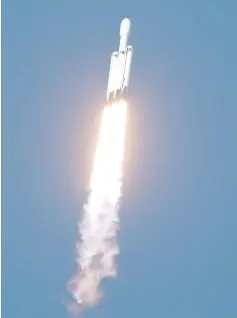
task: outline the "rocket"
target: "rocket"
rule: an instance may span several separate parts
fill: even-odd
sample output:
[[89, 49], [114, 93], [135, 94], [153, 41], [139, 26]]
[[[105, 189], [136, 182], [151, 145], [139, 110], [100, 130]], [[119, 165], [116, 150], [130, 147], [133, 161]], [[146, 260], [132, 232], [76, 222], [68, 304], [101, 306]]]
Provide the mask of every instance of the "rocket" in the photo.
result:
[[130, 34], [131, 24], [130, 19], [126, 18], [122, 20], [120, 27], [120, 43], [118, 52], [113, 52], [111, 56], [111, 60], [110, 67], [108, 82], [107, 93], [107, 102], [110, 103], [118, 100], [126, 96], [128, 87], [132, 60], [133, 50], [132, 46], [128, 44], [128, 39]]

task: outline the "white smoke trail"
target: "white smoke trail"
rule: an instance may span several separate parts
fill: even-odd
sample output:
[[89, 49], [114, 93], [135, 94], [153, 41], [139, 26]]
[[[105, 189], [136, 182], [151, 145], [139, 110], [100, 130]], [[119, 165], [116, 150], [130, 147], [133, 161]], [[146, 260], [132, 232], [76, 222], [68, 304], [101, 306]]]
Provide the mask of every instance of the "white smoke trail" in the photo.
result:
[[126, 122], [127, 116], [127, 104], [124, 100], [104, 108], [102, 117], [102, 121], [95, 155], [93, 169], [90, 182], [90, 192], [88, 201], [83, 210], [83, 220], [78, 224], [80, 235], [80, 239], [77, 245], [77, 263], [79, 273], [71, 280], [71, 289], [72, 295], [78, 304], [85, 306], [90, 306], [95, 304], [101, 299], [101, 293], [99, 289], [99, 284], [104, 278], [116, 276], [116, 269], [115, 258], [119, 251], [116, 238], [119, 222], [118, 211], [119, 207], [118, 203], [121, 196], [122, 174], [124, 151]]

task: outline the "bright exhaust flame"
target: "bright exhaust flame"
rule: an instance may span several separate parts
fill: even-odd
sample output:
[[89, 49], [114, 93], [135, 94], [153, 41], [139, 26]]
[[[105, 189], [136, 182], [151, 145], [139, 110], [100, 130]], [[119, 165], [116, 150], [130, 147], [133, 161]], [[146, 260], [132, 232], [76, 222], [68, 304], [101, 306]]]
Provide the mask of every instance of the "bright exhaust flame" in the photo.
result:
[[118, 210], [121, 193], [123, 163], [125, 143], [125, 132], [127, 116], [127, 103], [124, 101], [120, 101], [104, 108], [102, 116], [102, 121], [94, 159], [93, 169], [90, 182], [90, 193], [87, 203], [83, 209], [83, 218], [78, 225], [80, 234], [80, 240], [77, 244], [77, 262], [79, 269], [79, 273], [71, 280], [71, 290], [73, 297], [77, 303], [83, 306], [90, 306], [95, 304], [101, 299], [101, 293], [99, 289], [99, 284], [104, 278], [116, 276], [116, 269], [115, 258], [119, 251], [117, 243], [116, 234], [119, 224]]

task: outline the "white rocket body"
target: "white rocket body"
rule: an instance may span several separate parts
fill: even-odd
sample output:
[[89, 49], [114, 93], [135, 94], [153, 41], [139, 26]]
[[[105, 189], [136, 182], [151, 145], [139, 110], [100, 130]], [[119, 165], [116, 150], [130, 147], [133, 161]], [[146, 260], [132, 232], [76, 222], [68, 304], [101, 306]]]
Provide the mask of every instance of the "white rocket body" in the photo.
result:
[[128, 38], [130, 34], [131, 24], [129, 19], [125, 18], [121, 23], [120, 30], [120, 40], [119, 51], [112, 54], [111, 59], [110, 69], [108, 82], [107, 95], [107, 101], [111, 101], [119, 99], [121, 97], [126, 96], [128, 86], [129, 82], [130, 72], [131, 67], [133, 50], [132, 46], [128, 45]]

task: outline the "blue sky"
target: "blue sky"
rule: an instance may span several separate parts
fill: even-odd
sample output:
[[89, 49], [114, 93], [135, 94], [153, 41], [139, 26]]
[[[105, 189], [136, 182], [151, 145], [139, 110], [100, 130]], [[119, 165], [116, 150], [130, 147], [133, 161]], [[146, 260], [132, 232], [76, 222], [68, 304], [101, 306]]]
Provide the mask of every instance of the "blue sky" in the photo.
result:
[[176, 1], [172, 0], [164, 1], [46, 1], [3, 1], [2, 78], [3, 82], [2, 137], [3, 225], [2, 244], [3, 254], [2, 291], [3, 317], [29, 317], [68, 317], [63, 301], [67, 298], [66, 283], [76, 269], [75, 260], [76, 224], [86, 193], [99, 118], [99, 110], [105, 99], [110, 55], [118, 46], [120, 20], [127, 15], [132, 21], [131, 44], [135, 47], [130, 86], [130, 108], [126, 151], [124, 195], [121, 210], [121, 229], [119, 235], [121, 253], [118, 260], [118, 278], [102, 284], [105, 296], [100, 306], [85, 313], [86, 317], [109, 318], [130, 317], [237, 318], [237, 265], [236, 246], [237, 176], [236, 165], [237, 67], [236, 20], [237, 4], [233, 1]]

